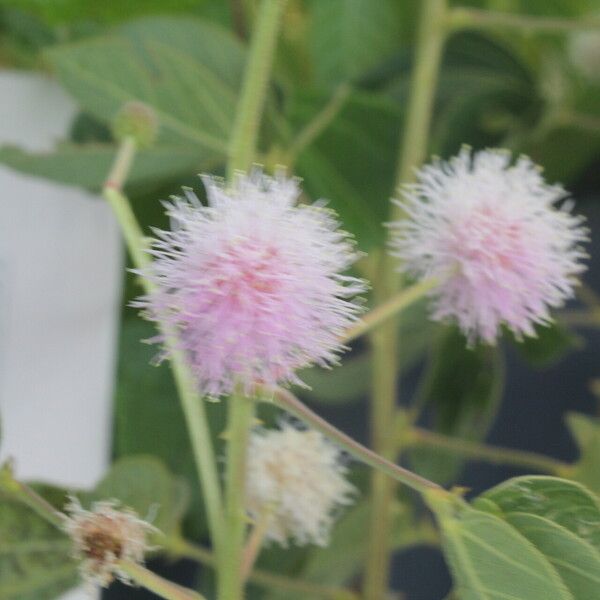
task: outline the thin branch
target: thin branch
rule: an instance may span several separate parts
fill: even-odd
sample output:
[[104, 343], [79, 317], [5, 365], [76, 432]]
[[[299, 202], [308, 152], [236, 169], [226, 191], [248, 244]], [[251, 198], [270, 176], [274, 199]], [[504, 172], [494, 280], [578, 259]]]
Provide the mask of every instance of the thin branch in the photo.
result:
[[408, 288], [403, 289], [384, 303], [379, 305], [368, 313], [363, 318], [359, 323], [347, 331], [342, 341], [346, 343], [356, 338], [381, 325], [404, 309], [420, 299], [439, 284], [439, 280], [435, 278], [429, 278], [421, 281]]
[[556, 17], [545, 17], [501, 12], [472, 8], [453, 8], [448, 15], [448, 24], [455, 29], [472, 29], [505, 28], [526, 33], [543, 32], [553, 33], [600, 29], [600, 19], [588, 17], [584, 19], [575, 19]]
[[402, 428], [402, 447], [416, 447], [421, 446], [441, 449], [456, 454], [476, 460], [497, 464], [511, 465], [526, 469], [530, 468], [542, 472], [565, 476], [571, 468], [569, 464], [543, 455], [531, 452], [489, 445], [451, 437], [416, 427], [407, 430]]
[[346, 83], [339, 85], [329, 100], [325, 105], [306, 125], [292, 142], [286, 153], [286, 162], [290, 169], [302, 151], [310, 145], [328, 128], [331, 123], [343, 108], [352, 90], [351, 86]]
[[127, 574], [134, 582], [148, 590], [167, 600], [206, 600], [204, 596], [196, 592], [178, 585], [159, 576], [142, 566], [129, 561], [121, 560], [119, 563], [119, 570]]
[[[432, 489], [443, 490], [440, 486], [386, 459], [364, 446], [333, 426], [310, 409], [290, 392], [281, 388], [276, 388], [268, 398], [272, 398], [273, 402], [284, 410], [295, 416], [333, 441], [355, 458], [394, 479], [421, 493]], [[264, 401], [270, 401], [265, 397]]]

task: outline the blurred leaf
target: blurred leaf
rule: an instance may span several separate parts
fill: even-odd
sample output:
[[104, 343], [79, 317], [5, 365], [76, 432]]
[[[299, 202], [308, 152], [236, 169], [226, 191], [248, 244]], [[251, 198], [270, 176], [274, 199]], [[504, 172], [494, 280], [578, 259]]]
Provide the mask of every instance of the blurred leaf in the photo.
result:
[[599, 419], [576, 413], [567, 413], [566, 418], [567, 425], [571, 434], [575, 440], [579, 449], [580, 457], [574, 465], [573, 470], [570, 474], [571, 478], [582, 483], [595, 493], [600, 496], [600, 421]]
[[513, 340], [520, 355], [531, 365], [538, 368], [548, 367], [560, 361], [566, 354], [575, 349], [581, 349], [583, 340], [558, 323], [555, 322], [547, 326], [536, 326], [536, 337], [526, 337], [521, 341]]
[[[186, 521], [186, 535], [199, 540], [206, 532], [203, 504], [197, 480], [197, 474], [184, 419], [168, 364], [152, 368], [150, 364], [158, 352], [158, 348], [141, 342], [152, 337], [156, 334], [153, 324], [131, 317], [124, 320], [121, 331], [116, 396], [116, 429], [114, 439], [114, 452], [117, 457], [142, 454], [150, 454], [161, 459], [174, 474], [184, 477], [191, 485], [191, 502]], [[213, 441], [220, 447], [217, 437], [225, 428], [225, 403], [207, 403], [206, 408], [213, 435]]]
[[[29, 153], [15, 147], [9, 146], [0, 147], [0, 162], [12, 168], [24, 173], [71, 185], [81, 186], [94, 191], [100, 191], [115, 157], [116, 147], [112, 145], [90, 144], [81, 145], [71, 144], [61, 144], [51, 153]], [[137, 154], [128, 181], [128, 186], [148, 185], [203, 169], [202, 165], [204, 152], [202, 150], [177, 146], [163, 146], [141, 150]]]
[[[0, 492], [0, 599], [5, 600], [52, 600], [76, 584], [78, 580], [76, 564], [70, 557], [71, 543], [67, 536], [34, 512], [28, 507]], [[52, 488], [46, 487], [45, 491], [54, 497], [61, 493]]]
[[91, 492], [80, 494], [81, 499], [88, 504], [94, 501], [116, 499], [124, 506], [131, 508], [143, 519], [148, 520], [163, 533], [168, 536], [177, 532], [183, 517], [188, 509], [190, 497], [188, 486], [182, 478], [174, 477], [167, 469], [162, 461], [152, 456], [131, 456], [120, 459], [114, 464], [106, 475]]
[[[199, 4], [198, 0], [129, 0], [120, 3], [108, 2], [97, 2], [93, 0], [55, 0], [51, 1], [39, 0], [16, 0], [13, 4], [23, 11], [39, 17], [49, 24], [56, 25], [67, 24], [77, 20], [107, 22], [125, 20], [142, 14], [146, 15], [156, 12], [171, 12], [188, 11]], [[200, 4], [207, 4], [205, 0]]]
[[363, 398], [370, 388], [371, 369], [369, 353], [362, 353], [343, 360], [341, 364], [330, 369], [326, 369], [316, 366], [299, 372], [300, 379], [312, 389], [298, 389], [301, 396], [312, 401], [328, 404], [342, 404], [356, 402]]
[[[447, 435], [475, 441], [483, 439], [495, 417], [501, 399], [504, 382], [503, 358], [496, 348], [481, 345], [474, 348], [468, 348], [465, 339], [456, 327], [444, 329], [435, 346], [419, 392], [419, 401], [425, 407], [431, 407], [434, 412], [434, 430]], [[429, 448], [415, 448], [410, 454], [412, 464], [419, 473], [439, 483], [453, 480], [464, 463], [463, 459], [440, 450]]]
[[141, 19], [118, 28], [110, 35], [83, 42], [53, 48], [47, 54], [61, 82], [74, 96], [86, 111], [109, 124], [124, 103], [135, 100], [143, 102], [155, 109], [160, 125], [159, 143], [199, 148], [212, 152], [212, 156], [223, 157], [233, 117], [233, 111], [244, 62], [244, 49], [230, 33], [200, 20], [171, 17], [158, 17]]
[[[303, 177], [305, 190], [313, 199], [324, 198], [330, 201], [330, 206], [338, 212], [346, 229], [355, 235], [361, 248], [365, 250], [383, 244], [385, 233], [382, 224], [388, 217], [390, 196], [394, 186], [395, 161], [399, 130], [399, 109], [393, 103], [372, 94], [353, 93], [338, 116], [314, 143], [302, 152], [297, 163], [298, 174]], [[298, 94], [291, 102], [287, 112], [288, 119], [295, 129], [300, 129], [321, 109], [328, 98], [320, 94]]]
[[388, 57], [399, 44], [401, 37], [401, 27], [402, 15], [399, 4], [393, 0], [379, 0], [375, 3], [371, 0], [318, 0], [312, 2], [312, 29], [310, 39], [317, 83], [327, 86], [343, 81], [355, 79], [383, 59]]

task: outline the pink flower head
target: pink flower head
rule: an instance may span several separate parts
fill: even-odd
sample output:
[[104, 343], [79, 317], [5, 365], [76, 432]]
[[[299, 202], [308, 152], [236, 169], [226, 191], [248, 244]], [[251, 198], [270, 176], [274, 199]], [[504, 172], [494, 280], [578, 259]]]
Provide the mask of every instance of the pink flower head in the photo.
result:
[[209, 204], [203, 207], [192, 192], [186, 191], [187, 200], [177, 198], [166, 207], [172, 222], [172, 231], [157, 231], [152, 252], [155, 259], [152, 268], [143, 274], [155, 284], [155, 290], [136, 304], [146, 308], [150, 319], [164, 322], [177, 333], [193, 367], [201, 392], [212, 398], [231, 393], [237, 381], [248, 389], [255, 384], [300, 383], [294, 371], [314, 362], [323, 365], [335, 363], [337, 354], [342, 348], [339, 340], [346, 329], [357, 320], [361, 308], [350, 299], [364, 288], [360, 280], [340, 274], [358, 258], [348, 234], [340, 230], [335, 215], [321, 204], [295, 206], [300, 191], [297, 179], [286, 179], [281, 173], [272, 179], [257, 169], [249, 175], [239, 174], [230, 189], [213, 177], [203, 177]]
[[404, 187], [401, 205], [407, 215], [406, 219], [393, 224], [393, 251], [402, 261], [402, 269], [417, 277], [437, 277], [442, 283], [430, 293], [434, 296], [432, 319], [455, 321], [472, 344], [477, 338], [493, 345], [502, 325], [506, 325], [518, 337], [535, 335], [534, 324], [546, 324], [550, 321], [549, 308], [562, 306], [572, 295], [578, 276], [585, 268], [580, 262], [586, 255], [578, 243], [587, 240], [587, 231], [582, 225], [583, 217], [571, 215], [572, 202], [555, 205], [567, 196], [562, 186], [545, 184], [539, 168], [527, 157], [520, 157], [513, 165], [508, 151], [488, 150], [473, 153], [466, 147], [448, 162], [437, 160], [418, 171], [416, 184]]

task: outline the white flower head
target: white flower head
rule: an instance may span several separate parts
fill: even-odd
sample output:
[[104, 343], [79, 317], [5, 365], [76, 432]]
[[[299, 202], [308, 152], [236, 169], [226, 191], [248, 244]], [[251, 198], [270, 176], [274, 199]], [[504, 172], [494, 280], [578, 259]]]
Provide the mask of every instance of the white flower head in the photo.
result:
[[286, 423], [278, 429], [257, 429], [252, 433], [248, 450], [246, 509], [251, 518], [258, 520], [268, 515], [268, 525], [265, 539], [287, 547], [290, 541], [298, 545], [314, 544], [323, 546], [328, 543], [330, 529], [340, 508], [351, 503], [356, 490], [346, 479], [347, 468], [342, 461], [341, 451], [321, 434], [313, 430], [302, 430]]
[[151, 524], [139, 518], [135, 512], [128, 508], [118, 509], [118, 502], [112, 500], [95, 502], [89, 511], [83, 508], [77, 498], [71, 497], [69, 502], [65, 507], [66, 514], [64, 528], [74, 544], [73, 556], [80, 561], [80, 572], [83, 579], [88, 583], [106, 587], [116, 579], [124, 583], [131, 584], [130, 578], [119, 567], [119, 560], [125, 560], [143, 565], [145, 552], [152, 549], [147, 542], [148, 535], [158, 531]]

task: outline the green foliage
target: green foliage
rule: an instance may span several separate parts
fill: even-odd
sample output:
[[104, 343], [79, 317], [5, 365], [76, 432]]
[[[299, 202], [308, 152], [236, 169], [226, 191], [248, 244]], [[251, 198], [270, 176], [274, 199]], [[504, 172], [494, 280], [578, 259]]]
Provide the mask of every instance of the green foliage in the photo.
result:
[[311, 3], [312, 25], [310, 35], [311, 49], [317, 83], [327, 86], [343, 81], [356, 79], [391, 55], [401, 39], [401, 18], [402, 14], [399, 3], [389, 0], [379, 0], [375, 2], [368, 0], [316, 0]]
[[600, 496], [600, 470], [598, 466], [598, 462], [600, 457], [600, 421], [599, 419], [576, 413], [567, 413], [566, 420], [569, 429], [578, 446], [580, 454], [578, 461], [576, 462], [569, 473], [570, 477], [580, 482], [585, 485], [591, 490]]
[[[50, 153], [29, 153], [12, 146], [0, 147], [0, 162], [23, 173], [52, 180], [61, 183], [80, 186], [95, 191], [100, 191], [115, 156], [116, 147], [108, 144], [62, 144]], [[164, 180], [200, 171], [205, 168], [201, 151], [183, 147], [163, 145], [159, 147], [144, 149], [139, 151], [128, 179], [128, 186], [132, 188], [156, 185]]]
[[[76, 584], [77, 580], [76, 565], [70, 557], [71, 545], [66, 536], [26, 506], [0, 490], [0, 597], [4, 600], [52, 600]], [[58, 496], [65, 497], [61, 491], [46, 487], [44, 492], [54, 499]]]
[[[438, 432], [472, 441], [479, 441], [484, 438], [495, 417], [501, 400], [504, 381], [503, 359], [498, 349], [482, 345], [472, 348], [467, 347], [466, 341], [457, 328], [448, 328], [441, 333], [434, 345], [428, 367], [421, 385], [418, 402], [433, 410], [433, 428]], [[463, 464], [463, 460], [444, 451], [430, 448], [417, 448], [410, 451], [412, 465], [421, 474], [439, 483], [453, 481]]]
[[547, 326], [538, 326], [536, 329], [536, 337], [527, 337], [520, 341], [516, 341], [516, 345], [517, 349], [523, 358], [531, 365], [538, 368], [543, 368], [555, 364], [565, 357], [569, 352], [582, 347], [583, 340], [561, 325], [555, 322]]
[[435, 513], [443, 533], [443, 547], [454, 577], [459, 597], [463, 600], [484, 600], [490, 598], [519, 598], [553, 600], [588, 600], [595, 597], [600, 579], [600, 506], [597, 499], [585, 488], [576, 483], [553, 477], [530, 476], [512, 479], [483, 494], [470, 506], [461, 500], [436, 493], [429, 495], [429, 503]]
[[[297, 164], [297, 173], [303, 177], [305, 190], [312, 199], [325, 198], [339, 214], [345, 227], [355, 235], [362, 249], [367, 250], [383, 243], [384, 231], [382, 223], [387, 217], [389, 209], [389, 199], [394, 183], [396, 149], [398, 145], [398, 134], [399, 108], [388, 100], [366, 93], [353, 93], [339, 114], [317, 140], [300, 154]], [[298, 131], [322, 108], [327, 99], [327, 94], [295, 94], [287, 108], [286, 115], [292, 127]]]

